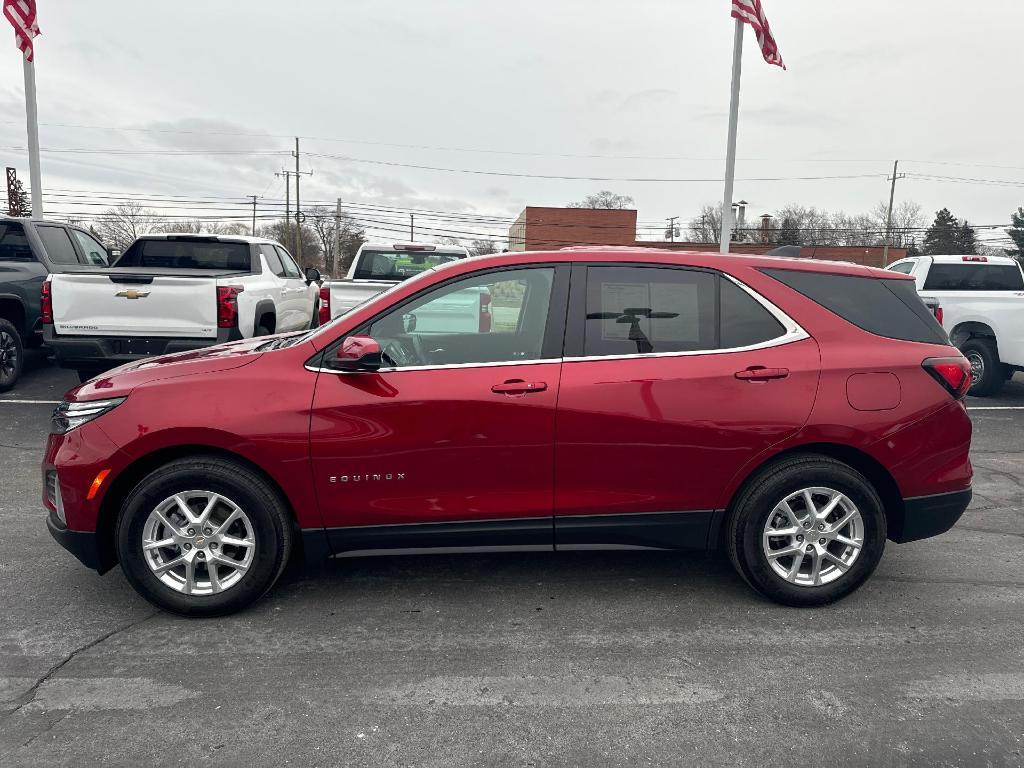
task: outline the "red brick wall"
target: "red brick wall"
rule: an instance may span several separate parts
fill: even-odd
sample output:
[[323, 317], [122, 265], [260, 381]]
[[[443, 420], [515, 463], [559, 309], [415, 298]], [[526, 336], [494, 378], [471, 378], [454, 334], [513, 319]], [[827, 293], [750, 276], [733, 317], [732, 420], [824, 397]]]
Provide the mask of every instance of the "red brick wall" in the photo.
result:
[[530, 206], [525, 209], [513, 226], [510, 246], [511, 250], [554, 250], [575, 245], [609, 245], [630, 246], [635, 244], [637, 211], [630, 209], [551, 208]]

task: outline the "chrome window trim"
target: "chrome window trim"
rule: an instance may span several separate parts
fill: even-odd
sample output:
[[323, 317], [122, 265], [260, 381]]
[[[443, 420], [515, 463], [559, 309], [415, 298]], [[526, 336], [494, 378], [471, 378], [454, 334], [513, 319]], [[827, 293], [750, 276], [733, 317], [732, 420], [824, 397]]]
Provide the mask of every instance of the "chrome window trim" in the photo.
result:
[[[763, 306], [786, 329], [782, 335], [757, 344], [740, 347], [669, 352], [636, 353], [596, 356], [582, 356], [476, 363], [447, 364], [381, 368], [372, 373], [396, 373], [406, 371], [441, 370], [449, 369], [494, 367], [518, 365], [533, 365], [547, 363], [570, 363], [603, 360], [615, 360], [684, 357], [738, 353], [772, 348], [811, 338], [810, 334], [779, 308], [744, 283], [723, 272], [717, 272], [721, 277], [729, 280]], [[368, 373], [367, 371], [343, 371], [306, 365], [306, 369], [313, 372], [346, 375]]]

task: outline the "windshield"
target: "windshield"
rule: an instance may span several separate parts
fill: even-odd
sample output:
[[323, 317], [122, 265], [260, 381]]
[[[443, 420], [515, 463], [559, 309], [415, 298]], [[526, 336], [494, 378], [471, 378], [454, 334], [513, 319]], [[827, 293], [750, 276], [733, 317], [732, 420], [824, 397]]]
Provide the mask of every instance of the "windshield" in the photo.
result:
[[366, 249], [360, 254], [354, 274], [355, 279], [404, 280], [440, 265], [464, 258], [464, 253], [441, 253], [434, 251], [412, 251], [374, 250]]
[[227, 270], [246, 272], [251, 270], [249, 247], [246, 243], [193, 240], [164, 240], [139, 240], [132, 244], [128, 249], [112, 266], [121, 267]]

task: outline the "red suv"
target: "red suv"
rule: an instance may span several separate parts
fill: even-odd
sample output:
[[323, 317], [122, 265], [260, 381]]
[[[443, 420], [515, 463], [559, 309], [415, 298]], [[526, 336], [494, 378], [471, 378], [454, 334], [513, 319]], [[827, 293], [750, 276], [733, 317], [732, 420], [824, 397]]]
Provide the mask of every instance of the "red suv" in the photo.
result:
[[[748, 584], [774, 600], [793, 605], [825, 604], [855, 590], [876, 567], [887, 539], [902, 542], [940, 534], [955, 524], [971, 499], [970, 422], [961, 401], [970, 383], [970, 367], [917, 296], [911, 277], [850, 264], [653, 250], [594, 248], [473, 258], [426, 271], [314, 331], [256, 339], [130, 363], [70, 391], [56, 411], [42, 470], [50, 533], [85, 564], [103, 573], [119, 562], [132, 586], [161, 608], [192, 615], [221, 614], [243, 608], [264, 594], [298, 553], [308, 564], [345, 554], [460, 547], [725, 549]], [[465, 323], [466, 307], [488, 318]]]

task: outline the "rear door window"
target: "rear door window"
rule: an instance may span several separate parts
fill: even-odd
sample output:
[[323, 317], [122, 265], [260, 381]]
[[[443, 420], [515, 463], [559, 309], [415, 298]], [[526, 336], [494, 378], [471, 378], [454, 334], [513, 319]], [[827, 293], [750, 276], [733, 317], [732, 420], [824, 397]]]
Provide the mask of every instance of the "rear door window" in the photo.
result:
[[777, 269], [763, 269], [764, 273], [781, 282], [861, 329], [879, 336], [909, 341], [938, 344], [948, 344], [948, 337], [917, 294], [914, 281], [903, 279], [886, 279], [805, 271]]
[[260, 249], [266, 259], [269, 270], [275, 275], [279, 277], [285, 277], [285, 272], [279, 254], [274, 246], [265, 244], [260, 246]]
[[716, 276], [711, 273], [681, 269], [646, 267], [597, 266], [587, 269], [586, 314], [583, 345], [585, 356], [607, 356], [707, 350], [717, 348], [716, 298]]
[[0, 222], [0, 261], [11, 261], [30, 262], [35, 260], [23, 226], [20, 222]]
[[36, 229], [39, 236], [42, 241], [47, 255], [53, 263], [68, 265], [80, 263], [76, 252], [66, 229], [60, 226], [46, 225], [37, 225]]
[[924, 290], [977, 291], [997, 291], [1001, 290], [1014, 291], [1024, 290], [1024, 277], [1018, 265], [990, 264], [981, 262], [956, 264], [932, 264], [925, 279]]

